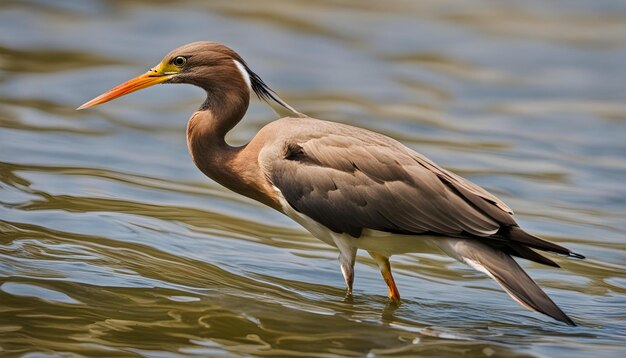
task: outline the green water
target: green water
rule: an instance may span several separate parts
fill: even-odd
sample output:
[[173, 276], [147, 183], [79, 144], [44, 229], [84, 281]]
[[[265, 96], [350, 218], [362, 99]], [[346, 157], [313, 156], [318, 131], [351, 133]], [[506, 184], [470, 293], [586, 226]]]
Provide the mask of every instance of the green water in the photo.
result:
[[[609, 357], [626, 355], [626, 5], [619, 1], [290, 1], [4, 1], [0, 2], [0, 356], [67, 357], [299, 356], [304, 357], [357, 356], [494, 356]], [[344, 301], [344, 285], [334, 251], [282, 215], [223, 189], [200, 174], [188, 156], [184, 132], [187, 118], [203, 100], [203, 91], [185, 86], [158, 86], [88, 111], [75, 112], [76, 107], [114, 85], [144, 72], [173, 48], [195, 40], [216, 40], [230, 45], [290, 104], [311, 116], [353, 124], [388, 134], [498, 195], [515, 210], [518, 222], [528, 230], [588, 256], [583, 262], [554, 256], [562, 270], [521, 262], [524, 267], [581, 326], [572, 328], [521, 308], [485, 276], [444, 256], [423, 253], [392, 258], [403, 303], [397, 310], [387, 305], [386, 288], [371, 258], [358, 256], [354, 300]], [[243, 144], [276, 115], [256, 101], [230, 138], [232, 144]]]

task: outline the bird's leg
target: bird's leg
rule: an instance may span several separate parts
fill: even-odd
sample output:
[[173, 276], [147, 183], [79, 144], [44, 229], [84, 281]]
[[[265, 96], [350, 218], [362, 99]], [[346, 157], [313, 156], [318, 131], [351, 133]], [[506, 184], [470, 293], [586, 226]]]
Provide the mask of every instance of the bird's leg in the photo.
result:
[[347, 289], [346, 294], [348, 297], [352, 295], [352, 291], [354, 278], [354, 266], [357, 249], [350, 249], [349, 251], [345, 252], [342, 250], [339, 257], [340, 265], [346, 284]]
[[341, 270], [343, 274], [346, 284], [347, 289], [346, 293], [346, 297], [351, 297], [354, 278], [354, 267], [357, 250], [357, 248], [349, 245], [349, 242], [339, 235], [333, 235], [332, 237], [334, 242], [336, 246], [340, 252], [339, 259]]
[[400, 305], [400, 294], [395, 284], [394, 277], [393, 279], [390, 263], [388, 257], [382, 255], [375, 252], [368, 251], [368, 252], [378, 265], [380, 269], [382, 275], [387, 285], [390, 299], [393, 304]]

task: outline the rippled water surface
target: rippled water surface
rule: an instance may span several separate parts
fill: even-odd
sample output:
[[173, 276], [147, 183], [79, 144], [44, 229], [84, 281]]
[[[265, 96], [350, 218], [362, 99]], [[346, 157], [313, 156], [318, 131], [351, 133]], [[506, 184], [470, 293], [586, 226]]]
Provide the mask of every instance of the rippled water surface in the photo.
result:
[[[626, 355], [626, 4], [622, 1], [289, 1], [0, 1], [0, 356], [306, 356], [418, 356], [422, 355], [603, 357]], [[387, 306], [386, 287], [370, 257], [359, 255], [354, 300], [344, 301], [344, 285], [334, 251], [280, 214], [224, 189], [202, 176], [188, 157], [184, 133], [187, 118], [203, 100], [203, 91], [187, 86], [157, 86], [92, 110], [76, 112], [74, 108], [114, 85], [146, 71], [174, 47], [196, 40], [216, 40], [230, 45], [292, 105], [311, 116], [353, 124], [388, 134], [496, 193], [516, 211], [518, 221], [530, 231], [588, 256], [584, 262], [555, 257], [562, 270], [521, 262], [526, 269], [581, 326], [572, 328], [521, 308], [485, 276], [440, 254], [415, 254], [392, 258], [404, 303], [397, 309]], [[276, 115], [256, 101], [243, 122], [230, 136], [230, 143], [242, 144]]]

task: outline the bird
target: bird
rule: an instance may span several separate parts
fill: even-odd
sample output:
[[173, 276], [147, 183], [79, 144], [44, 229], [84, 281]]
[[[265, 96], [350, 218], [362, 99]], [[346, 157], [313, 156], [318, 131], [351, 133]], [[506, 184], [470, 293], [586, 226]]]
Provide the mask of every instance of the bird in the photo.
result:
[[[357, 250], [366, 250], [378, 266], [388, 289], [389, 302], [396, 306], [400, 304], [400, 294], [393, 277], [389, 258], [394, 255], [414, 252], [425, 245], [430, 245], [492, 278], [516, 301], [529, 310], [539, 312], [571, 326], [576, 325], [518, 264], [513, 256], [553, 267], [560, 266], [538, 250], [584, 260], [583, 255], [524, 231], [514, 219], [513, 212], [503, 201], [476, 184], [439, 166], [424, 156], [386, 135], [350, 125], [308, 117], [288, 104], [256, 74], [238, 53], [219, 42], [199, 41], [178, 47], [166, 55], [160, 63], [142, 75], [121, 84], [80, 106], [79, 111], [157, 84], [192, 84], [206, 91], [206, 99], [188, 121], [186, 131], [187, 144], [192, 160], [202, 173], [228, 189], [266, 205], [286, 215], [307, 229], [313, 236], [338, 249], [340, 267], [346, 286], [346, 297], [352, 295]], [[253, 95], [289, 115], [264, 125], [247, 144], [237, 147], [227, 144], [224, 136], [243, 119]]]

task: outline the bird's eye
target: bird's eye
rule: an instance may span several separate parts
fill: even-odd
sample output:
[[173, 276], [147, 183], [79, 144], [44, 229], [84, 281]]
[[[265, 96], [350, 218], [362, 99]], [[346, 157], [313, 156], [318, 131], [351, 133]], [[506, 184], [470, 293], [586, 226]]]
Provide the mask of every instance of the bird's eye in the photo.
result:
[[173, 63], [175, 65], [178, 67], [182, 67], [186, 64], [187, 60], [186, 58], [182, 56], [177, 56], [179, 57], [174, 58]]

